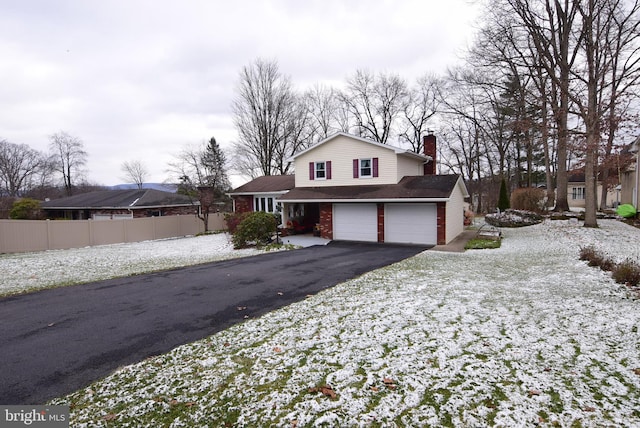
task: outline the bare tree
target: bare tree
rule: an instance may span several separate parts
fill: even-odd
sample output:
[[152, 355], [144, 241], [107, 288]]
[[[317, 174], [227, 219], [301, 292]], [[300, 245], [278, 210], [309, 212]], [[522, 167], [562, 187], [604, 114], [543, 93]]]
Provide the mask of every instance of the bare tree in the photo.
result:
[[45, 157], [39, 152], [24, 144], [14, 144], [4, 140], [0, 140], [0, 196], [4, 196], [16, 197], [29, 190], [34, 186], [37, 175], [43, 170], [45, 163]]
[[148, 174], [148, 171], [144, 164], [139, 160], [134, 160], [130, 161], [125, 161], [121, 166], [121, 171], [124, 173], [123, 180], [132, 182], [132, 183], [136, 184], [138, 189], [142, 189], [143, 185]]
[[441, 101], [438, 96], [439, 88], [443, 83], [441, 79], [433, 75], [426, 74], [418, 78], [416, 84], [412, 87], [408, 93], [408, 98], [404, 104], [403, 113], [400, 122], [400, 140], [408, 143], [414, 152], [418, 153], [422, 153], [423, 149], [423, 137], [427, 132], [427, 126], [430, 120], [435, 116], [438, 111]]
[[361, 136], [373, 139], [375, 141], [386, 144], [393, 133], [397, 118], [405, 109], [408, 99], [408, 92], [406, 82], [397, 75], [380, 73], [376, 75], [363, 70], [359, 70], [347, 80], [347, 87], [340, 96], [340, 100], [346, 107], [355, 124], [356, 132]]
[[287, 174], [292, 166], [285, 161], [304, 145], [307, 141], [299, 139], [307, 125], [305, 117], [306, 112], [300, 110], [305, 106], [295, 94], [289, 77], [280, 72], [277, 62], [259, 59], [242, 69], [237, 90], [238, 94], [232, 105], [235, 125], [238, 131], [239, 139], [234, 148], [236, 159], [242, 159], [235, 166], [242, 175], [254, 175], [259, 170], [259, 175]]
[[568, 126], [571, 76], [571, 70], [574, 66], [580, 45], [576, 36], [576, 24], [578, 13], [578, 0], [505, 0], [508, 7], [527, 34], [538, 59], [538, 66], [543, 68], [547, 76], [553, 81], [553, 85], [557, 91], [557, 102], [551, 104], [557, 128], [557, 185], [556, 210], [563, 211], [568, 210], [567, 185], [567, 146], [569, 134]]
[[61, 173], [65, 190], [68, 195], [72, 195], [76, 179], [82, 176], [83, 171], [82, 169], [86, 163], [87, 159], [87, 153], [84, 149], [84, 144], [82, 140], [63, 131], [61, 131], [50, 136], [50, 148], [55, 155], [56, 163], [56, 170]]
[[321, 85], [316, 85], [305, 93], [304, 97], [306, 101], [309, 120], [309, 127], [313, 135], [312, 139], [316, 142], [325, 138], [341, 130], [339, 124], [337, 92], [332, 88]]

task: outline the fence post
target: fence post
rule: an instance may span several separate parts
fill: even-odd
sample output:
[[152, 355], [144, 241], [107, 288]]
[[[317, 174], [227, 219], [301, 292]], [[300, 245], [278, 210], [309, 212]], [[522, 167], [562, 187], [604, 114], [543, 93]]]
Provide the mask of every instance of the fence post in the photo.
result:
[[50, 250], [51, 250], [51, 243], [52, 239], [51, 234], [51, 224], [50, 219], [46, 219], [46, 223], [47, 239], [47, 249]]

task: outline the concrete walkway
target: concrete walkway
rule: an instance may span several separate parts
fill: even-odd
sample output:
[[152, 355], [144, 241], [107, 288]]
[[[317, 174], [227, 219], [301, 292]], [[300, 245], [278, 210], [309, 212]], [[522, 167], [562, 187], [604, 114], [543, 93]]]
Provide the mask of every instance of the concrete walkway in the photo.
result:
[[[466, 243], [477, 235], [477, 230], [473, 229], [474, 230], [465, 230], [451, 242], [445, 245], [437, 245], [430, 249], [433, 251], [454, 252], [464, 252]], [[302, 247], [307, 247], [315, 245], [326, 245], [331, 241], [327, 239], [316, 237], [310, 234], [305, 234], [303, 235], [293, 235], [280, 238], [284, 244], [290, 244]]]
[[307, 247], [315, 245], [327, 245], [331, 240], [314, 236], [311, 234], [304, 234], [302, 235], [293, 235], [282, 237], [280, 238], [284, 244], [290, 244], [302, 247]]
[[452, 241], [448, 244], [444, 245], [437, 245], [431, 249], [432, 251], [455, 252], [464, 252], [466, 243], [477, 235], [477, 230], [465, 230]]

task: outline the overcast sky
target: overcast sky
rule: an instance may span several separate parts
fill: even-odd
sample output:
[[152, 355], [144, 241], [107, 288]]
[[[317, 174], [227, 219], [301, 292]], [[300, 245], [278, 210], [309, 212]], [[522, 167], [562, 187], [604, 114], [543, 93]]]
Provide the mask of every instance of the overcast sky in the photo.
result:
[[[92, 183], [111, 185], [123, 182], [120, 166], [126, 160], [141, 160], [150, 172], [148, 182], [163, 182], [167, 177], [167, 165], [185, 144], [198, 144], [214, 136], [227, 152], [236, 136], [230, 109], [241, 68], [259, 58], [278, 61], [281, 72], [290, 76], [296, 88], [304, 89], [316, 83], [339, 84], [358, 69], [398, 73], [410, 83], [425, 72], [441, 73], [457, 62], [462, 50], [470, 43], [479, 10], [467, 0], [267, 0], [263, 1], [219, 0], [117, 0], [0, 0], [0, 138], [47, 152], [50, 134], [63, 130], [82, 140], [88, 153], [87, 178]], [[233, 184], [241, 184], [244, 180], [234, 177]]]

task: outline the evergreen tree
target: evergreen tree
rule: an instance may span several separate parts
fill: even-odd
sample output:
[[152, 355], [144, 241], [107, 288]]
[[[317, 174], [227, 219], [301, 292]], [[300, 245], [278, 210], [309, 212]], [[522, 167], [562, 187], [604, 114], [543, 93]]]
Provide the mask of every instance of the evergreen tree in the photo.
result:
[[500, 211], [504, 211], [509, 208], [510, 208], [510, 206], [509, 195], [508, 197], [506, 182], [504, 178], [502, 178], [501, 183], [499, 196], [498, 203], [498, 208]]

